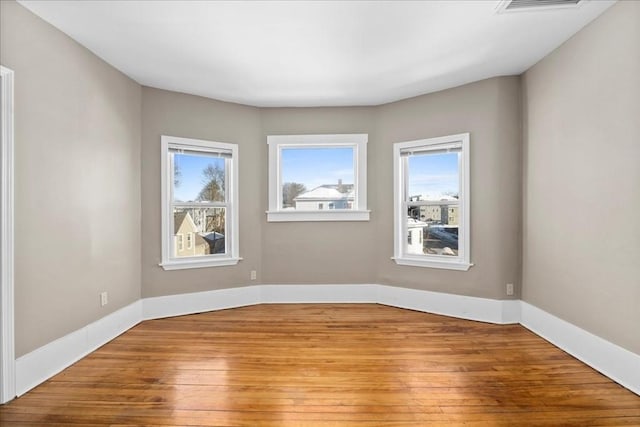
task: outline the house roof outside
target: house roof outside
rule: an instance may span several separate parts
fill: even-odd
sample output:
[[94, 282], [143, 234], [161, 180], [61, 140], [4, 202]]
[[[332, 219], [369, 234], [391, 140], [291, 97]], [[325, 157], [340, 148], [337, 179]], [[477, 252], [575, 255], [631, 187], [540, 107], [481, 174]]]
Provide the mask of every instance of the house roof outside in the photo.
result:
[[183, 211], [185, 212], [180, 212], [174, 213], [174, 234], [177, 234], [180, 228], [185, 220], [189, 221], [190, 228], [191, 228], [195, 231], [197, 228], [193, 220], [190, 215], [187, 211]]
[[340, 192], [338, 189], [339, 185], [323, 185], [301, 194], [296, 197], [294, 201], [328, 200], [353, 200], [354, 198], [353, 184], [342, 184], [343, 189], [347, 190], [347, 192]]
[[409, 217], [407, 219], [407, 229], [423, 228], [428, 226], [429, 224], [425, 222]]
[[431, 194], [425, 194], [410, 196], [410, 201], [458, 201], [458, 198], [450, 195], [446, 195], [439, 193], [433, 193]]

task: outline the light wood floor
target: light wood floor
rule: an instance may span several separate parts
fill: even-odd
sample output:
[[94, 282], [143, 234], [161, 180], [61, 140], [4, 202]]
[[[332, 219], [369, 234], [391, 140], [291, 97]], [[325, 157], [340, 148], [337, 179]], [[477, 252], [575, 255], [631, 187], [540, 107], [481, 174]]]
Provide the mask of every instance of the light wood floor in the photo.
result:
[[376, 305], [303, 304], [297, 305], [264, 305], [143, 322], [37, 388], [0, 408], [1, 426], [151, 425], [198, 426], [323, 426], [538, 425], [640, 425], [640, 398], [518, 325], [492, 325]]

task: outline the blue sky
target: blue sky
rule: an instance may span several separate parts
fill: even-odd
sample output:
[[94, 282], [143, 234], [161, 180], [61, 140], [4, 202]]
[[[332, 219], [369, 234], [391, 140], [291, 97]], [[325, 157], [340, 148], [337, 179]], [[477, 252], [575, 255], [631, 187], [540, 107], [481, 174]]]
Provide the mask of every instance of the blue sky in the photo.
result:
[[409, 196], [420, 195], [425, 195], [458, 194], [459, 183], [458, 178], [458, 153], [448, 153], [444, 154], [414, 155], [409, 157]]
[[[353, 148], [319, 148], [317, 149], [283, 149], [281, 158], [282, 162], [282, 182], [294, 182], [303, 183], [309, 190], [324, 184], [337, 184], [340, 178], [344, 184], [353, 184]], [[458, 194], [458, 153], [448, 153], [447, 154], [415, 155], [409, 157], [409, 195], [437, 195], [449, 193]], [[174, 162], [181, 170], [180, 185], [175, 188], [175, 200], [188, 201], [195, 200], [198, 194], [204, 185], [204, 180], [202, 172], [208, 165], [224, 168], [224, 158], [179, 154], [175, 153]]]
[[215, 157], [193, 155], [177, 154], [174, 155], [174, 164], [180, 169], [181, 175], [179, 179], [181, 183], [174, 188], [174, 199], [182, 201], [194, 201], [205, 184], [202, 172], [208, 165], [217, 166], [223, 170], [225, 161], [223, 158]]
[[315, 148], [293, 149], [283, 149], [281, 153], [282, 171], [282, 183], [291, 182], [295, 182], [304, 184], [308, 190], [326, 184], [337, 184], [339, 179], [342, 179], [343, 184], [354, 184], [354, 171], [353, 148], [341, 147], [338, 148]]

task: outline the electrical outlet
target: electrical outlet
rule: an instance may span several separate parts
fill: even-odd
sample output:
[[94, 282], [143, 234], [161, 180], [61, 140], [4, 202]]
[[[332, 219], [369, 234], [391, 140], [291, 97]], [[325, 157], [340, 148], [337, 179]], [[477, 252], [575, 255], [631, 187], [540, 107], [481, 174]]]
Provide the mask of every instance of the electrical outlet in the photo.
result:
[[251, 270], [250, 275], [250, 280], [256, 280], [257, 276], [257, 274], [256, 270]]
[[509, 297], [510, 296], [514, 295], [514, 287], [513, 283], [507, 283], [506, 286], [506, 293]]
[[108, 304], [108, 294], [105, 290], [105, 292], [101, 292], [100, 297], [101, 306], [104, 306]]

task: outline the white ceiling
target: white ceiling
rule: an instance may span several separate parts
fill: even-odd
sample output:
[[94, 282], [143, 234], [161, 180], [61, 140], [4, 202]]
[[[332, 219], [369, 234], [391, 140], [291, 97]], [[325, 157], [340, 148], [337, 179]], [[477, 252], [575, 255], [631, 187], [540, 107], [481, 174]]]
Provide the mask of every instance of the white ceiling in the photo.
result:
[[375, 105], [435, 91], [495, 76], [520, 74], [561, 44], [614, 3], [608, 0], [584, 0], [579, 8], [495, 14], [498, 0], [382, 1], [232, 1], [45, 1], [23, 0], [19, 2], [76, 40], [122, 72], [144, 85], [256, 106], [320, 106]]

